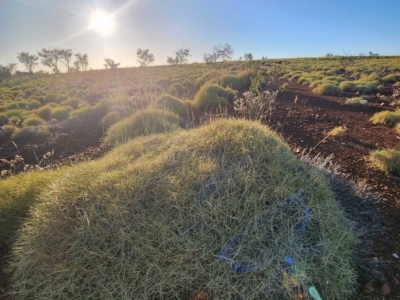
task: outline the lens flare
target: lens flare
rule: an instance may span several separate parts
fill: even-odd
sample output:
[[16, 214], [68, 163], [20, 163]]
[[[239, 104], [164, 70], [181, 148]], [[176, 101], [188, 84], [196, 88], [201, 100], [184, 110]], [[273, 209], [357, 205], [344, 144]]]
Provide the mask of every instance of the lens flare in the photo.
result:
[[90, 17], [90, 23], [89, 28], [99, 33], [104, 36], [110, 35], [113, 31], [115, 26], [114, 21], [112, 15], [100, 10], [97, 10], [92, 13]]

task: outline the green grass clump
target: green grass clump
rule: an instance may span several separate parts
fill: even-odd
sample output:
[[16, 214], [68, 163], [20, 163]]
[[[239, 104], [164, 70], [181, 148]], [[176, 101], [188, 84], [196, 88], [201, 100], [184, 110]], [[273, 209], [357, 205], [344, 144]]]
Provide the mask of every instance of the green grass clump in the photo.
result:
[[27, 104], [28, 108], [31, 109], [36, 109], [42, 106], [41, 102], [40, 101], [35, 99], [31, 99]]
[[355, 87], [357, 84], [355, 82], [351, 81], [344, 81], [339, 84], [339, 88], [344, 92], [353, 92]]
[[331, 137], [343, 137], [346, 133], [346, 128], [342, 126], [339, 126], [335, 127], [331, 130], [328, 132], [328, 136]]
[[400, 81], [400, 74], [391, 74], [384, 76], [382, 79], [383, 82], [386, 83], [395, 83]]
[[47, 126], [45, 125], [40, 125], [38, 126], [32, 126], [20, 128], [15, 131], [11, 136], [11, 139], [21, 143], [25, 143], [38, 142], [50, 136], [50, 132]]
[[61, 103], [68, 100], [69, 98], [69, 96], [64, 94], [60, 95], [58, 95], [55, 100], [54, 102], [59, 103]]
[[5, 136], [10, 137], [19, 127], [14, 124], [10, 123], [12, 124], [7, 124], [2, 126], [1, 129], [1, 131]]
[[43, 99], [43, 103], [46, 103], [55, 102], [56, 98], [57, 98], [57, 94], [51, 93], [47, 94], [46, 94], [44, 98], [41, 99]]
[[394, 112], [392, 111], [384, 111], [376, 113], [370, 118], [370, 121], [374, 124], [381, 124], [385, 125], [389, 127], [393, 127], [397, 125], [396, 124], [400, 123], [400, 109]]
[[140, 136], [171, 131], [178, 129], [180, 120], [179, 116], [169, 111], [158, 109], [147, 109], [145, 110], [141, 110], [131, 116], [130, 116], [111, 126], [107, 132], [104, 141], [106, 144], [114, 146], [123, 143]]
[[24, 127], [31, 126], [35, 126], [40, 125], [45, 123], [45, 121], [41, 118], [35, 114], [34, 114], [32, 115], [31, 115], [22, 122], [24, 123], [22, 123]]
[[25, 109], [29, 106], [29, 101], [23, 100], [25, 101], [15, 101], [8, 105], [6, 107], [7, 110]]
[[235, 90], [240, 90], [247, 89], [250, 87], [251, 81], [251, 77], [253, 73], [249, 71], [244, 71], [235, 76], [231, 75], [223, 76], [220, 81], [221, 86], [231, 88]]
[[215, 84], [204, 84], [199, 90], [196, 94], [192, 102], [192, 106], [197, 109], [202, 110], [214, 110], [220, 107], [228, 105], [228, 100], [232, 100], [235, 94], [233, 90], [229, 88], [225, 88]]
[[2, 113], [0, 113], [0, 126], [7, 124], [9, 121], [9, 120], [8, 116]]
[[370, 159], [373, 166], [387, 173], [391, 173], [395, 175], [400, 176], [400, 151], [395, 149], [384, 149], [382, 150], [377, 150], [370, 153]]
[[110, 126], [116, 123], [121, 120], [121, 117], [117, 114], [119, 113], [113, 112], [109, 112], [102, 118], [101, 125], [103, 129], [104, 130], [108, 129]]
[[177, 83], [173, 83], [169, 88], [169, 90], [171, 90], [175, 89], [176, 93], [177, 93], [176, 96], [180, 96], [183, 95], [186, 90], [184, 86], [179, 82], [175, 82]]
[[[288, 270], [283, 263], [287, 254], [293, 257], [304, 281], [317, 287], [323, 299], [345, 299], [355, 289], [356, 275], [353, 265], [353, 247], [355, 240], [352, 223], [345, 218], [323, 173], [299, 161], [277, 135], [259, 123], [232, 119], [215, 121], [198, 129], [141, 137], [115, 149], [99, 160], [81, 164], [60, 177], [41, 194], [29, 220], [25, 223], [13, 248], [11, 291], [17, 299], [81, 298], [88, 299], [190, 299], [195, 291], [201, 291], [211, 299], [287, 299], [294, 297], [295, 291], [285, 290], [283, 273]], [[243, 238], [239, 241], [235, 259], [257, 264], [258, 270], [246, 273], [232, 271], [226, 263], [216, 259], [215, 254], [239, 232], [244, 232]], [[301, 188], [304, 192], [304, 201], [311, 210], [311, 218], [301, 242], [293, 243], [295, 229], [293, 224], [302, 214], [300, 202], [291, 200], [293, 212], [277, 206], [285, 198]], [[247, 230], [251, 224], [265, 214], [270, 217]]]
[[77, 109], [89, 105], [86, 102], [79, 98], [73, 97], [74, 98], [70, 98], [62, 102], [62, 104], [66, 106], [70, 106], [74, 109]]
[[73, 109], [72, 107], [68, 106], [61, 106], [59, 107], [55, 107], [51, 112], [51, 118], [53, 118], [59, 121], [68, 119], [70, 113]]
[[366, 100], [361, 97], [352, 97], [354, 98], [349, 98], [345, 101], [345, 105], [355, 106], [356, 107], [367, 107], [369, 105], [367, 100]]
[[188, 114], [188, 112], [186, 104], [181, 101], [181, 100], [177, 98], [167, 94], [168, 95], [161, 95], [155, 102], [156, 107], [159, 108], [168, 110], [173, 112], [179, 115], [179, 116], [186, 117]]
[[313, 89], [312, 92], [316, 94], [323, 95], [337, 96], [340, 95], [341, 91], [341, 90], [337, 85], [330, 83], [322, 83]]
[[35, 113], [41, 118], [45, 120], [50, 120], [52, 117], [52, 112], [55, 107], [59, 106], [58, 104], [51, 102], [53, 103], [49, 103], [33, 111]]

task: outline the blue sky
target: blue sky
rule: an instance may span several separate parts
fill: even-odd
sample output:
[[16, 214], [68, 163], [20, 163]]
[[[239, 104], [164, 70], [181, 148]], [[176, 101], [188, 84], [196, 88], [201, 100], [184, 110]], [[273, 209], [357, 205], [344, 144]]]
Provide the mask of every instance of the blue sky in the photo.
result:
[[[335, 54], [349, 53], [356, 55], [372, 51], [381, 55], [400, 55], [400, 0], [365, 1], [357, 0], [302, 0], [245, 0], [90, 0], [0, 0], [0, 65], [17, 61], [17, 52], [28, 51], [35, 54], [42, 48], [61, 48], [88, 54], [90, 67], [95, 69], [102, 68], [104, 58], [109, 57], [121, 63], [121, 67], [136, 66], [136, 48], [147, 48], [155, 55], [155, 65], [166, 64], [166, 59], [177, 49], [182, 47], [190, 49], [191, 56], [188, 62], [201, 62], [204, 53], [211, 52], [213, 46], [229, 42], [235, 51], [234, 58], [238, 58], [249, 51], [256, 58], [263, 56], [271, 58], [304, 57], [324, 56], [328, 52]], [[98, 8], [111, 14], [116, 25], [112, 34], [104, 36], [93, 30], [88, 30], [90, 14]], [[38, 69], [49, 71], [45, 66], [39, 65]], [[18, 70], [24, 70], [23, 64], [18, 64]]]

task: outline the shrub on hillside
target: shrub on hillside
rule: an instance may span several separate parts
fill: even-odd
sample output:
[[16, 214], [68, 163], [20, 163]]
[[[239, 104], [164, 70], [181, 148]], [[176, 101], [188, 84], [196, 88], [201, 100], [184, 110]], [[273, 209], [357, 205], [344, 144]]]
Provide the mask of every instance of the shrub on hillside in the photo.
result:
[[25, 109], [27, 109], [27, 108], [29, 105], [30, 101], [24, 100], [22, 101], [14, 101], [10, 104], [6, 105], [6, 110]]
[[341, 91], [341, 89], [336, 85], [329, 83], [322, 83], [313, 89], [312, 92], [316, 94], [323, 95], [337, 96], [340, 95]]
[[32, 109], [36, 109], [42, 106], [42, 104], [39, 100], [33, 99], [31, 99], [27, 104], [28, 108], [32, 110]]
[[176, 95], [179, 96], [181, 96], [185, 93], [186, 89], [183, 85], [184, 84], [182, 84], [178, 82], [176, 82], [171, 85], [169, 89], [175, 89], [177, 93]]
[[70, 98], [65, 101], [62, 102], [62, 104], [66, 106], [70, 106], [74, 109], [77, 109], [89, 105], [86, 102], [79, 98], [75, 97], [74, 98]]
[[10, 137], [19, 127], [14, 124], [6, 124], [1, 127], [1, 131], [5, 136]]
[[175, 89], [177, 88], [171, 87], [167, 90], [167, 92], [169, 95], [177, 97], [178, 95], [178, 91]]
[[93, 104], [97, 102], [102, 98], [102, 94], [100, 92], [94, 91], [90, 91], [85, 95], [85, 99], [88, 103]]
[[11, 135], [11, 139], [16, 141], [20, 143], [26, 143], [39, 142], [44, 139], [50, 136], [50, 132], [47, 126], [45, 125], [38, 125], [40, 126], [35, 126], [25, 127], [18, 129]]
[[230, 75], [221, 77], [220, 83], [223, 87], [227, 87], [231, 88], [235, 90], [240, 90], [247, 89], [250, 87], [251, 81], [251, 77], [253, 73], [249, 71], [243, 71], [236, 76]]
[[9, 119], [5, 114], [1, 113], [0, 114], [0, 126], [7, 124], [9, 121]]
[[67, 100], [68, 98], [69, 100], [69, 96], [64, 94], [62, 95], [58, 95], [56, 98], [54, 102], [59, 103], [61, 103]]
[[59, 121], [65, 120], [68, 119], [70, 113], [73, 109], [72, 107], [68, 106], [62, 106], [58, 107], [55, 107], [51, 112], [51, 118], [53, 118]]
[[92, 107], [89, 106], [83, 107], [79, 109], [71, 111], [69, 116], [69, 120], [74, 123], [77, 124], [89, 123], [92, 126], [102, 126], [101, 121], [103, 116], [107, 114], [109, 109], [108, 104], [105, 100], [98, 102], [97, 104]]
[[107, 132], [104, 141], [106, 144], [114, 146], [118, 144], [125, 143], [130, 140], [140, 136], [171, 131], [179, 128], [180, 119], [178, 115], [165, 110], [155, 109], [147, 109], [145, 110], [141, 110], [133, 115], [126, 118], [111, 126]]
[[40, 125], [45, 123], [45, 121], [37, 115], [35, 114], [34, 114], [30, 116], [23, 121], [23, 125], [24, 127], [31, 126], [35, 126]]
[[101, 121], [101, 125], [103, 129], [103, 130], [107, 130], [110, 126], [116, 123], [121, 120], [121, 118], [118, 113], [114, 112], [110, 112], [104, 116]]
[[199, 90], [196, 94], [192, 102], [192, 106], [197, 109], [202, 110], [214, 110], [220, 107], [228, 105], [228, 100], [233, 100], [235, 93], [231, 88], [225, 88], [215, 84], [204, 84]]
[[52, 108], [53, 110], [54, 106], [50, 104], [46, 104], [46, 105], [39, 108], [34, 111], [39, 117], [45, 120], [50, 120], [51, 118]]
[[188, 115], [187, 106], [179, 99], [170, 95], [161, 95], [155, 102], [155, 106], [158, 108], [165, 109], [173, 112], [183, 117], [185, 117]]
[[49, 94], [47, 94], [43, 99], [43, 103], [46, 103], [55, 102], [56, 98], [57, 98], [57, 94], [51, 93]]

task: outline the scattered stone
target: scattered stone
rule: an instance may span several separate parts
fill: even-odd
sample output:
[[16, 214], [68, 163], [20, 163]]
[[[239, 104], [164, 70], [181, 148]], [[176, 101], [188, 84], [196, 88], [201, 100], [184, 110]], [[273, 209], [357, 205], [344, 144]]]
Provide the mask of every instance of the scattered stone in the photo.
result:
[[363, 288], [362, 292], [365, 294], [369, 294], [373, 292], [374, 290], [374, 288], [371, 282], [370, 282], [366, 284]]
[[388, 283], [385, 283], [382, 287], [382, 293], [383, 295], [387, 295], [390, 294], [390, 287]]
[[392, 256], [397, 259], [399, 259], [400, 258], [397, 253], [393, 253]]
[[378, 261], [380, 260], [376, 257], [373, 257], [373, 261]]

